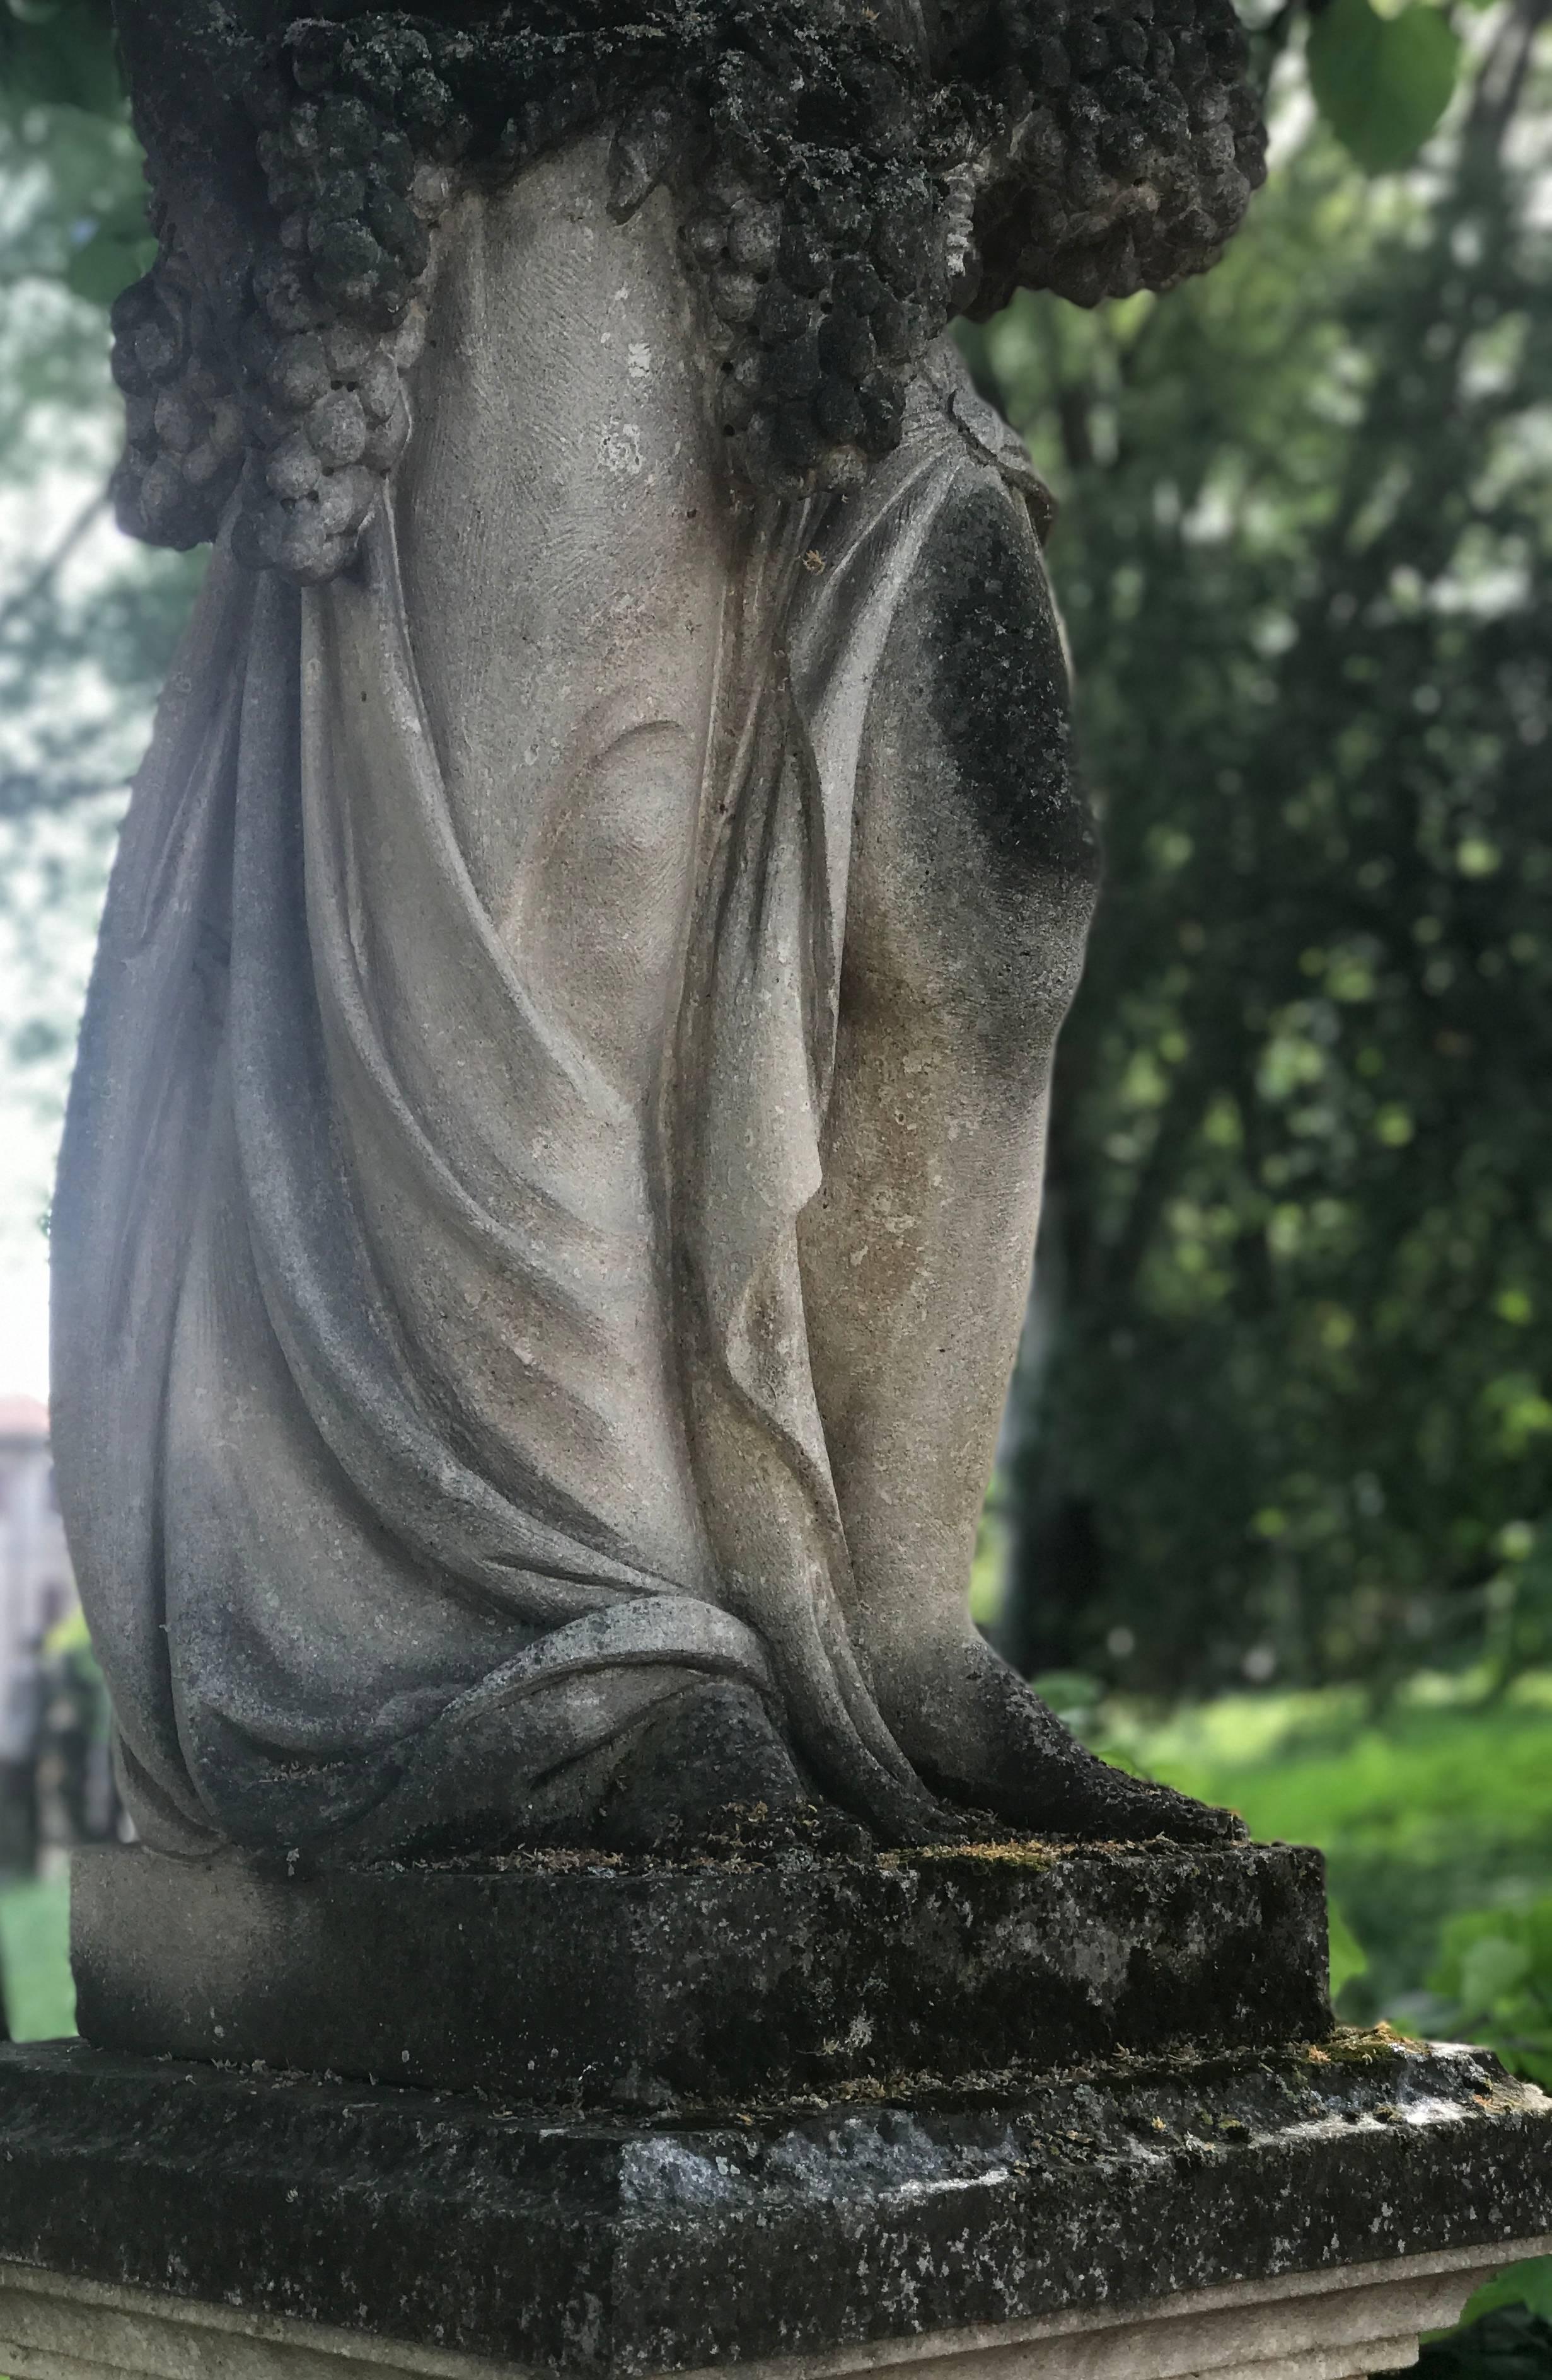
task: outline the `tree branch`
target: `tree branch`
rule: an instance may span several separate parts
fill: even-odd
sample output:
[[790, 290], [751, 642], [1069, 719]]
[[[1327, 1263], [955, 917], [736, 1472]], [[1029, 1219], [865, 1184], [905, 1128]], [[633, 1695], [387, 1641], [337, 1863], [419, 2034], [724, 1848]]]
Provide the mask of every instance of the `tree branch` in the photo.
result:
[[1467, 128], [1468, 136], [1486, 140], [1496, 152], [1499, 148], [1521, 103], [1537, 34], [1552, 14], [1552, 0], [1519, 0], [1497, 36], [1478, 76]]

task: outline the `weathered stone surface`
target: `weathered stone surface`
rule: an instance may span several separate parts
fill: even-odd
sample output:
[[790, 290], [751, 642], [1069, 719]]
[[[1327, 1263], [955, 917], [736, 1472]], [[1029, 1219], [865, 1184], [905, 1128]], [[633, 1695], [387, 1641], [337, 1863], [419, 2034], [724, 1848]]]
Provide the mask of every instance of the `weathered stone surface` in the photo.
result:
[[[928, 2363], [933, 2380], [982, 2380], [1015, 2362], [1020, 2380], [1182, 2380], [1180, 2375], [1214, 2374], [1221, 2380], [1351, 2380], [1414, 2364], [1421, 2334], [1451, 2326], [1474, 2290], [1505, 2264], [1552, 2249], [1552, 2240], [1532, 2239], [1494, 2248], [1473, 2247], [1183, 2293], [1125, 2311], [1066, 2313], [740, 2365], [746, 2380], [841, 2380], [866, 2370], [879, 2380], [904, 2380]], [[0, 2260], [0, 2362], [16, 2380], [527, 2380], [533, 2368], [195, 2301], [88, 2281]]]
[[959, 1852], [844, 1860], [804, 1853], [690, 1864], [525, 1859], [493, 1868], [384, 1868], [303, 1876], [237, 1861], [176, 1862], [139, 1850], [86, 1851], [74, 1867], [74, 1952], [80, 2030], [102, 2048], [245, 2061], [535, 2099], [646, 2106], [772, 2096], [921, 2073], [947, 2082], [1122, 2052], [1256, 2047], [1328, 2031], [1323, 1864], [1317, 1852], [1283, 1847], [1119, 1852], [1007, 1843]]
[[1028, 280], [1089, 304], [1206, 266], [1244, 212], [1265, 145], [1232, 0], [1175, 0], [1169, 38], [1150, 38], [1151, 0], [956, 11], [929, 1], [497, 1], [300, 12], [276, 0], [118, 0], [121, 47], [155, 188], [160, 261], [115, 306], [115, 371], [128, 407], [120, 517], [155, 541], [218, 545], [125, 827], [81, 1041], [54, 1213], [54, 1447], [75, 1569], [114, 1704], [125, 1796], [141, 1840], [176, 1855], [307, 1848], [343, 1864], [549, 1846], [658, 1852], [712, 1836], [729, 1808], [829, 1806], [889, 1847], [962, 1839], [994, 1822], [1094, 1840], [1231, 1841], [1238, 1826], [1082, 1748], [972, 1628], [965, 1593], [1031, 1275], [1055, 1039], [1077, 981], [1099, 870], [1030, 459], [941, 335], [953, 310]]
[[841, 2348], [1070, 2311], [1122, 2312], [1185, 2291], [1535, 2237], [1552, 2228], [1552, 2103], [1482, 2054], [1337, 2035], [1324, 2048], [1232, 2060], [1122, 2061], [1013, 2090], [852, 2099], [696, 2122], [585, 2119], [418, 2094], [121, 2058], [69, 2044], [0, 2050], [0, 2256], [79, 2277], [427, 2345], [579, 2373], [636, 2374]]
[[[275, 0], [120, 0], [122, 46], [162, 206], [159, 262], [116, 309], [117, 376], [130, 402], [130, 444], [118, 486], [124, 526], [156, 543], [184, 546], [215, 536], [249, 447], [242, 551], [307, 585], [337, 574], [406, 443], [396, 370], [433, 267], [434, 237], [459, 178], [506, 181], [599, 119], [615, 123], [609, 210], [617, 222], [667, 185], [704, 310], [702, 334], [732, 383], [720, 407], [733, 458], [754, 484], [785, 498], [854, 488], [901, 437], [905, 389], [929, 339], [962, 305], [989, 315], [1023, 284], [1084, 303], [1170, 285], [1214, 262], [1265, 175], [1265, 134], [1231, 0], [1177, 0], [1169, 45], [1148, 43], [1149, 10], [1122, 0], [1011, 11], [952, 11], [908, 0], [861, 12], [830, 4], [794, 14], [760, 0], [643, 11], [638, 0], [579, 0], [550, 13], [538, 41], [530, 11], [495, 0], [459, 8], [455, 29], [431, 13], [356, 8], [302, 21]], [[364, 399], [377, 435], [342, 435], [339, 395]], [[350, 341], [330, 373], [317, 355], [319, 327]], [[210, 440], [211, 398], [234, 416], [234, 432]]]

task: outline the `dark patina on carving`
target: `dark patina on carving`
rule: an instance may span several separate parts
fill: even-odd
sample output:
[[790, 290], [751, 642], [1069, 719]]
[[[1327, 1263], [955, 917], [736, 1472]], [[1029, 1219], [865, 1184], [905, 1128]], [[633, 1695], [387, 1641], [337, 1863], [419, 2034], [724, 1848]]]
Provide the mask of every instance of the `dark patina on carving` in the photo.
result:
[[1318, 1852], [1287, 1848], [1090, 1850], [1014, 1840], [850, 1859], [788, 1846], [771, 1852], [748, 1826], [679, 1860], [529, 1852], [501, 1860], [307, 1871], [304, 1862], [176, 1862], [114, 1848], [83, 1853], [73, 1865], [73, 1949], [79, 2029], [96, 2048], [285, 2067], [532, 2103], [649, 2109], [924, 2092], [958, 2095], [1099, 2058], [1240, 2053], [1329, 2034], [1324, 1862]]
[[[953, 7], [861, 9], [849, 0], [600, 0], [381, 12], [342, 5], [320, 14], [188, 6], [167, 12], [224, 106], [208, 147], [163, 140], [155, 98], [143, 108], [157, 185], [158, 266], [118, 302], [115, 369], [129, 406], [129, 447], [117, 481], [122, 525], [150, 541], [184, 546], [212, 537], [240, 480], [240, 557], [312, 584], [342, 569], [409, 431], [400, 373], [419, 353], [433, 232], [460, 187], [493, 185], [600, 118], [614, 120], [613, 205], [625, 215], [663, 181], [674, 190], [686, 261], [703, 292], [720, 411], [735, 468], [754, 488], [791, 496], [856, 486], [901, 438], [906, 386], [952, 311], [991, 312], [1019, 285], [1051, 289], [1083, 305], [1170, 285], [1214, 262], [1264, 173], [1264, 136], [1231, 0], [991, 0]], [[214, 189], [250, 228], [212, 268], [190, 218], [208, 213]], [[129, 13], [132, 49], [153, 38]]]
[[0, 2123], [14, 2144], [0, 2197], [0, 2254], [30, 2265], [603, 2380], [802, 2355], [1086, 2307], [1113, 2316], [1190, 2290], [1354, 2265], [1377, 2281], [1394, 2258], [1482, 2246], [1485, 2265], [1513, 2226], [1528, 2240], [1552, 2224], [1552, 2134], [1543, 2096], [1483, 2053], [1348, 2035], [1316, 2064], [1300, 2046], [1233, 2060], [1136, 2061], [958, 2101], [873, 2101], [635, 2125], [275, 2076], [120, 2058], [75, 2045], [24, 2045], [0, 2054]]

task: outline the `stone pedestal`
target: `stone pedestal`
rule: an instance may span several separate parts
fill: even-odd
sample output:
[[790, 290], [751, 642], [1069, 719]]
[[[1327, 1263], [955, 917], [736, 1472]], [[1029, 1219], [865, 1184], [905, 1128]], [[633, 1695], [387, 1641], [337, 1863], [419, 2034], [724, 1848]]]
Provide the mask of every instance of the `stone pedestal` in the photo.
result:
[[806, 2093], [973, 2083], [1116, 2056], [1241, 2049], [1316, 2036], [1328, 2028], [1324, 1873], [1318, 1853], [1280, 1846], [1185, 1852], [1173, 1847], [1063, 1849], [1013, 1840], [952, 1852], [842, 1858], [794, 1847], [680, 1861], [533, 1853], [486, 1864], [289, 1873], [284, 1863], [179, 1862], [119, 1848], [80, 1852], [73, 1867], [72, 1944], [80, 2032], [100, 2048], [282, 2067], [543, 2104], [646, 2108], [768, 2102]]
[[877, 2088], [669, 2116], [578, 2110], [115, 2055], [78, 2044], [0, 2050], [0, 2243], [12, 2380], [60, 2380], [89, 2368], [241, 2374], [257, 2367], [224, 2338], [433, 2373], [455, 2359], [617, 2380], [735, 2363], [842, 2373], [966, 2354], [1109, 2375], [1267, 2367], [1328, 2380], [1402, 2362], [1416, 2331], [1449, 2318], [1479, 2276], [1552, 2233], [1552, 2103], [1480, 2054], [1339, 2033], [1303, 2048], [1128, 2058], [972, 2088]]
[[[1414, 2363], [1421, 2333], [1449, 2325], [1496, 2263], [1475, 2250], [1457, 2250], [1376, 2265], [1183, 2293], [1127, 2313], [1075, 2313], [896, 2339], [876, 2347], [746, 2364], [746, 2380], [846, 2380], [851, 2374], [913, 2380], [1354, 2380]], [[0, 2266], [0, 2362], [19, 2380], [527, 2380], [533, 2367], [424, 2347], [5, 2265]], [[1503, 2253], [1539, 2252], [1552, 2243], [1527, 2241]]]
[[83, 1857], [76, 1879], [76, 1965], [84, 2041], [0, 2049], [0, 2369], [18, 2380], [83, 2380], [87, 2373], [248, 2380], [286, 2365], [312, 2380], [352, 2362], [406, 2374], [540, 2373], [627, 2380], [729, 2366], [817, 2376], [935, 2365], [940, 2380], [1073, 2373], [1096, 2380], [1263, 2370], [1281, 2380], [1342, 2380], [1407, 2362], [1422, 2329], [1449, 2321], [1481, 2277], [1552, 2234], [1552, 2102], [1483, 2054], [1335, 2028], [1327, 2003], [1320, 1861], [1288, 1849], [1067, 1851], [1012, 1842], [940, 1855], [823, 1858], [798, 1846], [677, 1862], [524, 1857], [478, 1867], [299, 1874], [118, 1852]]

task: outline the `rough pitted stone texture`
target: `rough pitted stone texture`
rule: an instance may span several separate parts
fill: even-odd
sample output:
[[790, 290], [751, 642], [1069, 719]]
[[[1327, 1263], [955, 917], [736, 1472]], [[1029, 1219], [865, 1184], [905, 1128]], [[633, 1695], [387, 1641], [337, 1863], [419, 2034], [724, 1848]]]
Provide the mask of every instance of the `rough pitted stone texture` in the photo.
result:
[[1279, 1848], [1064, 1852], [1006, 1843], [959, 1852], [855, 1860], [789, 1855], [692, 1864], [515, 1861], [497, 1869], [382, 1868], [295, 1876], [235, 1860], [186, 1864], [125, 1849], [82, 1852], [74, 1868], [74, 1953], [80, 2031], [101, 2048], [249, 2061], [531, 2098], [637, 2107], [788, 2094], [928, 2073], [946, 2082], [1127, 2051], [1255, 2047], [1328, 2031], [1322, 1862], [1317, 1852]]
[[728, 454], [754, 486], [785, 496], [855, 488], [902, 438], [906, 386], [954, 308], [994, 309], [1022, 282], [1085, 303], [1171, 285], [1216, 261], [1265, 172], [1265, 136], [1232, 0], [1000, 0], [941, 11], [782, 0], [535, 0], [414, 12], [325, 4], [316, 14], [272, 5], [125, 0], [124, 47], [157, 191], [160, 262], [115, 308], [115, 372], [128, 403], [128, 443], [115, 488], [122, 525], [151, 541], [182, 546], [212, 537], [241, 480], [240, 554], [305, 585], [343, 569], [410, 431], [400, 375], [419, 356], [422, 291], [436, 229], [456, 188], [509, 178], [597, 120], [616, 126], [612, 208], [626, 216], [661, 183], [675, 191], [687, 264], [702, 285]]
[[1005, 2091], [845, 2101], [694, 2122], [573, 2119], [429, 2095], [120, 2058], [72, 2045], [0, 2050], [0, 2256], [89, 2278], [577, 2373], [636, 2374], [845, 2346], [1073, 2308], [1126, 2309], [1191, 2289], [1536, 2236], [1552, 2225], [1552, 2103], [1478, 2052], [1421, 2049], [1375, 2036], [1336, 2036], [1323, 2047], [1234, 2060], [1129, 2061]]
[[730, 1808], [832, 1812], [880, 1847], [966, 1841], [987, 1825], [1100, 1842], [1231, 1843], [1243, 1828], [1084, 1748], [972, 1627], [968, 1571], [1027, 1299], [1055, 1040], [1076, 984], [1099, 870], [1028, 456], [936, 330], [1012, 273], [1084, 298], [1159, 285], [1208, 261], [1243, 208], [1262, 149], [1231, 0], [509, 0], [406, 11], [254, 0], [119, 0], [119, 39], [152, 171], [161, 263], [121, 304], [117, 369], [131, 411], [123, 517], [154, 539], [222, 535], [127, 823], [81, 1040], [55, 1201], [55, 1457], [74, 1565], [113, 1699], [125, 1796], [140, 1840], [171, 1856], [306, 1852], [339, 1865], [555, 1847], [646, 1854], [710, 1840]]
[[[1552, 2237], [1449, 2249], [1341, 2268], [1230, 2283], [1122, 2309], [1058, 2312], [889, 2342], [853, 2344], [817, 2357], [758, 2359], [736, 2366], [747, 2380], [841, 2380], [861, 2372], [903, 2380], [929, 2365], [933, 2380], [1015, 2367], [1025, 2380], [1179, 2380], [1179, 2375], [1212, 2374], [1231, 2380], [1354, 2380], [1414, 2365], [1421, 2338], [1453, 2329], [1473, 2293], [1509, 2265], [1552, 2251]], [[0, 2259], [0, 2361], [20, 2380], [532, 2380], [534, 2367], [82, 2278]], [[1507, 2318], [1502, 2345], [1519, 2344], [1522, 2326]]]

